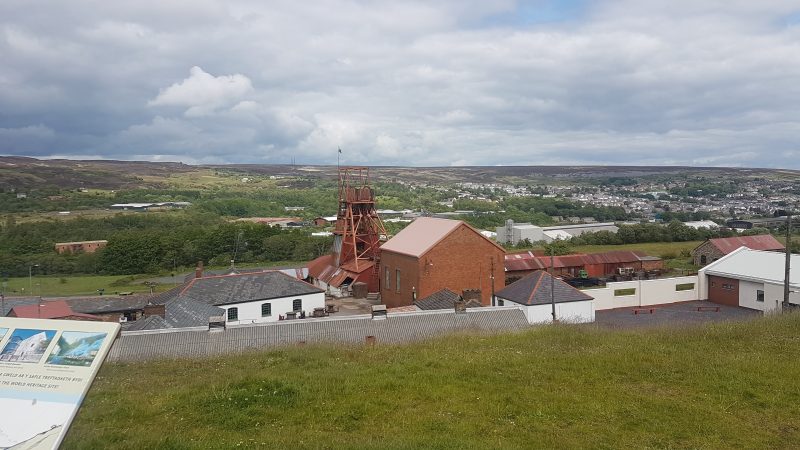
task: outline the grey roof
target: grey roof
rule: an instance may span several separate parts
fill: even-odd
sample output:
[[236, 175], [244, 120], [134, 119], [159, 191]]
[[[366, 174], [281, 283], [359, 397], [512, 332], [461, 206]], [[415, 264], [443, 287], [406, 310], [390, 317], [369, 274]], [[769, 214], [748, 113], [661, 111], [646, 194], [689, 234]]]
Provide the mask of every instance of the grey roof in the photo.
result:
[[270, 272], [248, 273], [207, 277], [194, 279], [185, 287], [178, 297], [212, 305], [223, 305], [317, 293], [325, 291], [310, 284], [278, 271], [268, 271]]
[[[544, 271], [539, 270], [507, 286], [494, 295], [499, 298], [528, 306], [542, 304], [547, 304], [551, 303], [553, 297], [557, 303], [592, 300], [592, 297], [571, 286], [558, 278], [553, 279], [552, 275]], [[555, 289], [551, 291], [551, 283]], [[551, 296], [551, 292], [554, 292], [554, 296]]]
[[97, 314], [128, 311], [141, 310], [148, 303], [149, 295], [113, 296], [108, 296], [76, 297], [67, 297], [63, 298], [74, 311], [89, 314]]
[[160, 316], [155, 315], [153, 316], [149, 316], [145, 318], [133, 321], [125, 322], [121, 323], [121, 329], [124, 331], [132, 331], [151, 330], [171, 328], [171, 326]]
[[423, 310], [452, 309], [456, 301], [460, 300], [461, 296], [456, 293], [445, 288], [415, 302], [416, 306]]
[[223, 316], [226, 310], [203, 302], [197, 302], [187, 298], [180, 298], [169, 301], [165, 306], [165, 319], [167, 324], [171, 327], [180, 328], [185, 327], [208, 326], [209, 318], [213, 316]]
[[461, 313], [449, 311], [430, 311], [389, 315], [386, 319], [373, 320], [367, 316], [337, 319], [308, 319], [229, 327], [223, 331], [209, 331], [205, 329], [123, 332], [114, 343], [108, 356], [108, 361], [140, 361], [164, 358], [194, 358], [236, 353], [304, 342], [328, 342], [348, 344], [364, 343], [367, 336], [374, 336], [378, 344], [408, 342], [461, 331], [494, 332], [523, 329], [530, 326], [522, 310], [515, 308], [480, 308]]
[[[43, 301], [64, 300], [70, 307], [73, 311], [86, 314], [99, 314], [117, 312], [142, 310], [148, 301], [148, 297], [144, 295], [128, 296], [109, 296], [73, 297], [46, 297], [42, 299]], [[36, 304], [38, 297], [16, 297], [4, 299], [2, 306], [2, 315], [5, 316], [14, 306], [19, 306]]]

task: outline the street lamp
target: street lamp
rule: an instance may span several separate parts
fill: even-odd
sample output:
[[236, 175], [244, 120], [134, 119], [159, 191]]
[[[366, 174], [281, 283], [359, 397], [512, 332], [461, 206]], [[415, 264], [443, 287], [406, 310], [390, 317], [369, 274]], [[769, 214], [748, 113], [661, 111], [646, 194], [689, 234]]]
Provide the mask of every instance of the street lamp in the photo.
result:
[[32, 269], [35, 267], [39, 267], [39, 264], [30, 264], [29, 267], [29, 295], [33, 295], [32, 282]]

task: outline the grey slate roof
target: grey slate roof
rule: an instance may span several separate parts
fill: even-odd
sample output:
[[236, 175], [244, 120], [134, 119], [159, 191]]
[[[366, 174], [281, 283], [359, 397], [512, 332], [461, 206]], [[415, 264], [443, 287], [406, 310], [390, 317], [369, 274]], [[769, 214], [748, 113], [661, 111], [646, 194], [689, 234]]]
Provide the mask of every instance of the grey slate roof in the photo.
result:
[[[59, 297], [55, 298], [47, 297], [42, 299], [43, 302], [58, 300], [64, 300], [70, 307], [73, 311], [86, 314], [99, 314], [115, 312], [142, 310], [148, 301], [148, 296], [143, 295], [123, 296], [117, 296], [109, 295], [107, 296], [73, 297]], [[38, 297], [15, 297], [5, 299], [2, 305], [2, 315], [5, 316], [14, 306], [33, 305], [38, 301]]]
[[323, 290], [293, 277], [277, 271], [270, 272], [248, 273], [200, 278], [194, 279], [185, 287], [178, 297], [212, 305], [223, 305], [284, 297], [296, 296], [324, 292]]
[[171, 328], [171, 326], [161, 317], [156, 315], [154, 316], [149, 316], [145, 318], [133, 321], [125, 322], [121, 323], [121, 329], [124, 331], [132, 331], [151, 330]]
[[[539, 270], [507, 286], [494, 294], [499, 298], [528, 306], [551, 303], [551, 285], [552, 275], [544, 271]], [[573, 287], [561, 280], [556, 278], [553, 282], [555, 302], [558, 303], [592, 300], [590, 296]]]
[[369, 316], [335, 319], [330, 318], [297, 320], [231, 327], [223, 331], [191, 330], [174, 330], [130, 332], [123, 332], [114, 343], [108, 356], [108, 361], [141, 361], [166, 358], [195, 358], [226, 354], [232, 354], [303, 342], [355, 344], [364, 343], [366, 336], [374, 336], [378, 344], [408, 342], [460, 331], [495, 332], [524, 329], [530, 326], [522, 310], [514, 308], [480, 308], [457, 314], [450, 311], [431, 311], [390, 315], [385, 320], [372, 320]]
[[213, 316], [223, 316], [226, 310], [206, 303], [197, 302], [187, 298], [179, 298], [167, 302], [165, 306], [165, 323], [170, 326], [162, 328], [174, 327], [177, 328], [187, 327], [208, 326], [209, 318]]
[[[455, 302], [461, 299], [461, 296], [456, 293], [445, 288], [430, 295], [422, 299], [417, 300], [414, 304], [422, 310], [433, 310], [454, 309]], [[466, 307], [480, 307], [480, 303], [469, 301]]]

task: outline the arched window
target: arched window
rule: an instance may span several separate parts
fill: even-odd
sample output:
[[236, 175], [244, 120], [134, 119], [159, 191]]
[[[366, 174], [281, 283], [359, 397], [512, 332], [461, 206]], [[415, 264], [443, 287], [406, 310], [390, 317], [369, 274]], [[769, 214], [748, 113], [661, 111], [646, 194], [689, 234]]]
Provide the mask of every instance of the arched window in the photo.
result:
[[227, 310], [227, 320], [230, 321], [237, 321], [238, 319], [238, 308], [236, 307], [232, 307]]
[[302, 300], [300, 299], [297, 299], [293, 300], [293, 311], [297, 311], [298, 312], [302, 310]]

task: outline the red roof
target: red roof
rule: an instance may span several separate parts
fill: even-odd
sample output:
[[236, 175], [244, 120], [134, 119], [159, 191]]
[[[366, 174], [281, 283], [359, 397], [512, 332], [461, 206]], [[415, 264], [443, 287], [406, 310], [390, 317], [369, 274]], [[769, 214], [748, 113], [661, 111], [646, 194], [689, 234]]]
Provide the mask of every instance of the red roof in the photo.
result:
[[767, 234], [766, 235], [746, 236], [723, 238], [719, 238], [709, 239], [709, 242], [724, 254], [728, 254], [741, 247], [746, 247], [753, 250], [761, 250], [766, 251], [783, 250], [786, 248], [771, 235]]
[[[648, 258], [645, 253], [636, 251], [622, 250], [591, 254], [577, 254], [557, 256], [553, 257], [553, 266], [556, 268], [585, 267], [586, 265], [607, 264], [619, 264], [639, 262], [644, 258]], [[526, 271], [547, 269], [551, 267], [550, 256], [537, 256], [532, 252], [505, 254], [504, 266], [506, 271]]]
[[62, 318], [77, 317], [94, 320], [102, 320], [98, 317], [93, 315], [74, 312], [64, 300], [57, 300], [53, 301], [43, 301], [39, 304], [14, 306], [7, 316], [22, 318], [58, 319]]

